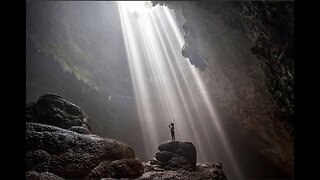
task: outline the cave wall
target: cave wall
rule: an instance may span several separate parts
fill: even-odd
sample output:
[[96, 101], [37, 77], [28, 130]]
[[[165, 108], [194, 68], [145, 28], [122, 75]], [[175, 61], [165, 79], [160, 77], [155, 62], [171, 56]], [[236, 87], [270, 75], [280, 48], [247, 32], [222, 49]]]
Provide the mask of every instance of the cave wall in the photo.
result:
[[116, 4], [115, 2], [97, 2], [31, 1], [26, 3], [26, 103], [36, 101], [39, 96], [45, 93], [55, 93], [80, 106], [89, 115], [92, 132], [102, 137], [113, 138], [127, 143], [133, 147], [137, 153], [137, 157], [143, 157], [143, 147], [139, 140], [141, 136], [136, 112], [135, 112], [132, 86], [123, 43], [120, 21]]
[[[240, 158], [239, 162], [254, 161], [251, 154], [246, 151], [243, 144], [247, 141], [239, 139], [247, 139], [260, 155], [271, 162], [275, 166], [286, 172], [288, 177], [293, 176], [293, 150], [294, 142], [293, 133], [294, 107], [293, 84], [294, 76], [293, 67], [294, 63], [293, 52], [293, 2], [216, 1], [153, 1], [154, 5], [158, 4], [165, 5], [175, 10], [177, 18], [180, 23], [181, 30], [185, 35], [186, 43], [182, 53], [197, 67], [202, 70], [202, 76], [210, 90], [211, 97], [218, 110], [230, 139], [234, 146], [234, 153], [241, 153], [249, 158]], [[272, 173], [261, 176], [272, 177]]]
[[[216, 106], [224, 126], [233, 145], [234, 150], [240, 160], [241, 166], [247, 170], [247, 176], [255, 178], [260, 177], [287, 178], [292, 176], [293, 166], [293, 34], [293, 2], [235, 2], [213, 1], [162, 1], [175, 11], [181, 30], [185, 33], [186, 45], [182, 53], [197, 67], [202, 71], [202, 76], [210, 90], [212, 100]], [[42, 94], [47, 92], [56, 93], [80, 106], [90, 116], [93, 132], [103, 137], [114, 138], [125, 142], [132, 146], [137, 153], [137, 157], [144, 160], [140, 134], [138, 120], [135, 111], [131, 82], [125, 54], [123, 41], [116, 9], [110, 8], [107, 12], [105, 6], [98, 2], [27, 2], [26, 33], [27, 42], [26, 63], [26, 102], [33, 101]], [[272, 167], [265, 165], [265, 161], [278, 167], [287, 173], [271, 171]], [[109, 7], [116, 7], [110, 1]]]

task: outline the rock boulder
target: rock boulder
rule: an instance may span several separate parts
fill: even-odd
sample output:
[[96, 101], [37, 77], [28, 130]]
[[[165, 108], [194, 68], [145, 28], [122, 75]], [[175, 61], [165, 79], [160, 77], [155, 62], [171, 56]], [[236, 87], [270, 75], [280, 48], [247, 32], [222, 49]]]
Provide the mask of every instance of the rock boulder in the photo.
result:
[[85, 121], [85, 114], [80, 108], [64, 99], [60, 96], [51, 94], [45, 94], [39, 98], [37, 102], [27, 105], [26, 114], [26, 179], [84, 179], [111, 178], [135, 178], [141, 176], [144, 168], [142, 162], [136, 158], [133, 149], [124, 143], [116, 140], [106, 138], [102, 138], [96, 135], [90, 133]]
[[67, 129], [73, 126], [82, 126], [84, 125], [89, 126], [86, 117], [86, 115], [82, 109], [76, 105], [66, 100], [59, 95], [47, 93], [39, 97], [37, 101], [32, 103], [27, 104], [26, 111], [26, 122], [34, 122], [51, 125], [62, 128]]
[[190, 142], [168, 141], [158, 146], [159, 152], [156, 153], [155, 160], [151, 163], [157, 164], [161, 166], [165, 169], [176, 169], [195, 170], [196, 168], [197, 158], [196, 149], [194, 145]]

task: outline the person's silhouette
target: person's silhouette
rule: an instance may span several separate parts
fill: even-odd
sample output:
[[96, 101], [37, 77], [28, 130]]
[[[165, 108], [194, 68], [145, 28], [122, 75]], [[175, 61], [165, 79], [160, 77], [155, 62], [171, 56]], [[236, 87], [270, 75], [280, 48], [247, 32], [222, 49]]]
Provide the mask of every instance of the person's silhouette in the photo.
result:
[[170, 123], [168, 127], [170, 128], [171, 136], [172, 137], [172, 141], [175, 141], [175, 136], [174, 127], [174, 123], [172, 123], [174, 122]]

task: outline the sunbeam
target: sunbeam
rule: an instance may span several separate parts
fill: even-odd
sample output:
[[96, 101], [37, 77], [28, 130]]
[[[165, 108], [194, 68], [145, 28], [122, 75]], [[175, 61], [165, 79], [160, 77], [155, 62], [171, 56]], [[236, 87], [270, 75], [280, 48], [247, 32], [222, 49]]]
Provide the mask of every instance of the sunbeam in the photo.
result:
[[25, 175], [27, 179], [38, 177], [44, 179], [51, 177], [55, 179], [123, 179], [177, 179], [181, 180], [204, 179], [289, 179], [296, 178], [295, 165], [295, 127], [296, 117], [295, 90], [294, 5], [293, 1], [206, 1], [26, 1], [25, 21], [26, 109], [25, 118], [26, 162]]
[[[194, 141], [199, 151], [198, 153], [199, 161], [203, 161], [207, 160], [207, 156], [210, 152], [216, 157], [222, 154], [226, 154], [228, 160], [232, 165], [232, 169], [240, 178], [241, 174], [238, 168], [237, 164], [225, 133], [205, 87], [198, 70], [189, 63], [188, 59], [182, 56], [181, 50], [185, 42], [182, 34], [177, 24], [174, 12], [165, 6], [157, 6], [150, 8], [149, 2], [142, 2], [118, 2], [118, 6], [125, 45], [130, 72], [135, 93], [136, 103], [143, 135], [144, 139], [145, 150], [150, 158], [155, 151], [158, 144], [169, 139], [162, 132], [167, 130], [167, 126], [170, 122], [174, 122], [177, 126], [177, 135], [178, 139], [188, 141]], [[212, 142], [212, 131], [214, 131], [214, 134], [219, 136], [213, 139], [219, 139], [220, 142]], [[217, 152], [216, 146], [221, 145], [225, 152]], [[211, 121], [207, 121], [208, 117]]]

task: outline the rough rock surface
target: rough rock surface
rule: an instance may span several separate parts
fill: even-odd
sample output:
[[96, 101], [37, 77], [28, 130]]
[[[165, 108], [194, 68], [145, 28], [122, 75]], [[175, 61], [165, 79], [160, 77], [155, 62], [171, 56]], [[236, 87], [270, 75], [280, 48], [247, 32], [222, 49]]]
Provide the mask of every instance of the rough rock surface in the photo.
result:
[[196, 164], [197, 159], [196, 156], [196, 149], [194, 145], [190, 142], [169, 141], [162, 144], [158, 146], [159, 152], [156, 153], [156, 157], [151, 160], [147, 163], [143, 163], [145, 173], [141, 177], [137, 178], [141, 180], [158, 179], [173, 179], [190, 180], [199, 179], [226, 180], [227, 178], [224, 173], [222, 169], [222, 165], [219, 163], [200, 163]]
[[221, 164], [217, 163], [206, 163], [204, 164], [197, 164], [197, 166], [196, 171], [176, 170], [177, 171], [167, 170], [168, 171], [160, 170], [151, 170], [146, 172], [146, 170], [142, 177], [137, 178], [140, 180], [159, 179], [165, 179], [186, 180], [198, 180], [202, 179], [213, 180], [226, 180], [227, 178], [223, 172]]
[[[196, 153], [196, 149], [194, 145], [190, 142], [169, 141], [159, 145], [158, 148], [160, 152], [157, 152], [154, 158], [150, 161], [150, 165], [155, 165], [156, 168], [158, 168], [166, 170], [176, 170], [180, 169], [189, 170], [196, 170], [196, 164], [197, 160]], [[147, 167], [146, 169], [155, 169], [153, 168]]]
[[197, 157], [196, 156], [196, 149], [194, 145], [190, 142], [168, 141], [158, 146], [159, 152], [156, 153], [155, 157], [152, 161], [153, 164], [157, 164], [161, 166], [162, 168], [167, 169], [178, 169], [191, 170], [195, 170], [196, 168]]
[[112, 162], [110, 161], [105, 161], [101, 163], [97, 166], [89, 173], [85, 179], [99, 179], [105, 177], [109, 177], [118, 179], [121, 178], [136, 178], [141, 176], [144, 172], [144, 167], [141, 161], [136, 159], [120, 159], [122, 160], [117, 160]]
[[85, 126], [87, 125], [84, 125], [80, 126], [73, 126], [69, 128], [69, 130], [82, 134], [90, 134], [90, 133], [89, 129]]
[[26, 180], [62, 180], [65, 178], [62, 178], [52, 173], [46, 172], [38, 173], [40, 172], [33, 171], [29, 171], [27, 172], [26, 173]]
[[81, 126], [85, 128], [88, 128], [87, 122], [86, 115], [81, 108], [70, 102], [69, 102], [60, 96], [59, 95], [47, 93], [39, 97], [37, 101], [33, 103], [27, 104], [26, 111], [26, 122], [34, 122], [51, 125], [62, 128], [67, 129], [73, 126]]
[[62, 178], [73, 179], [113, 177], [120, 178], [133, 178], [141, 176], [143, 172], [143, 166], [141, 161], [135, 158], [134, 152], [132, 148], [122, 142], [111, 139], [102, 138], [96, 135], [90, 134], [90, 132], [86, 127], [84, 119], [85, 114], [80, 108], [57, 95], [45, 94], [39, 98], [37, 102], [27, 106], [27, 113], [26, 132], [26, 171], [28, 171], [26, 174], [27, 179], [55, 179]]

